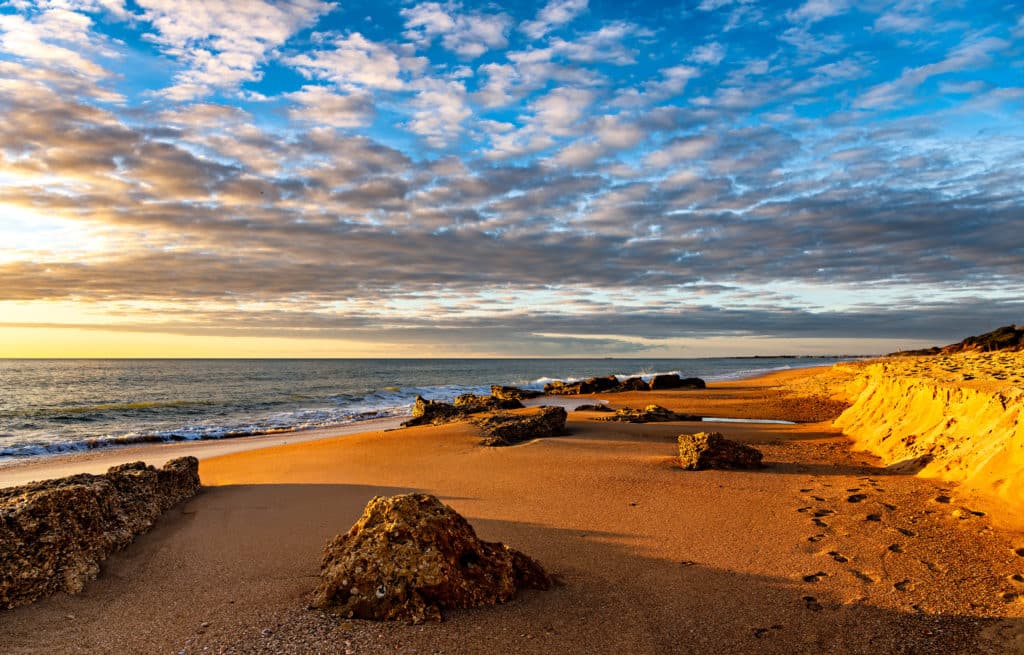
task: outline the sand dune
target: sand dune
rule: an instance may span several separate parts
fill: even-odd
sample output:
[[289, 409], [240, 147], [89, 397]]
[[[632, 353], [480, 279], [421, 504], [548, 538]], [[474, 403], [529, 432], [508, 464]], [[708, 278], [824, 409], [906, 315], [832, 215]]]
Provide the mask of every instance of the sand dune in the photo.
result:
[[963, 487], [1001, 505], [998, 514], [1024, 528], [1024, 523], [1024, 440], [1024, 352], [968, 353], [923, 357], [892, 358], [863, 367], [848, 389], [853, 404], [834, 424], [854, 439], [855, 447], [879, 456], [888, 465], [925, 476], [963, 483]]

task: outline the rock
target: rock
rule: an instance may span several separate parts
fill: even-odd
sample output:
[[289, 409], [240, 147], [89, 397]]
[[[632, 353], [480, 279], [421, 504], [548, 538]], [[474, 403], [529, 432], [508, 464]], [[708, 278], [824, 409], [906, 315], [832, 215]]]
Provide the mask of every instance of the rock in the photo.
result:
[[706, 384], [703, 379], [696, 377], [690, 377], [688, 378], [684, 378], [680, 380], [679, 388], [688, 389], [706, 389]]
[[606, 405], [602, 404], [583, 404], [575, 407], [573, 411], [585, 411], [606, 412], [610, 412], [615, 411]]
[[329, 609], [343, 617], [377, 620], [402, 620], [417, 624], [428, 620], [441, 621], [443, 610], [494, 605], [510, 600], [519, 588], [549, 589], [552, 581], [537, 561], [503, 544], [480, 541], [469, 523], [459, 514], [433, 496], [422, 494], [406, 494], [390, 497], [375, 497], [367, 505], [361, 517], [347, 533], [336, 537], [326, 545], [321, 565], [320, 581], [314, 593], [313, 606]]
[[618, 391], [648, 391], [648, 385], [641, 377], [631, 377], [621, 382]]
[[706, 382], [700, 378], [693, 377], [683, 379], [677, 374], [668, 374], [656, 375], [649, 381], [648, 388], [651, 390], [676, 389], [706, 389]]
[[616, 410], [615, 415], [598, 419], [604, 421], [638, 423], [680, 421], [701, 421], [702, 417], [694, 415], [676, 413], [658, 405], [650, 404], [642, 410], [630, 408], [623, 408]]
[[509, 386], [491, 385], [491, 395], [501, 400], [519, 400], [530, 399], [542, 396], [542, 392]]
[[760, 468], [763, 455], [760, 451], [750, 446], [726, 439], [718, 432], [702, 432], [694, 434], [680, 434], [678, 440], [681, 467], [688, 470], [721, 469], [747, 469]]
[[409, 427], [423, 425], [440, 424], [465, 419], [467, 412], [448, 403], [425, 399], [417, 394], [412, 411], [412, 418], [402, 423], [403, 427]]
[[565, 434], [566, 410], [561, 407], [542, 406], [534, 413], [496, 413], [475, 419], [474, 423], [485, 437], [480, 445], [493, 446], [505, 446], [536, 438], [555, 436]]
[[507, 409], [517, 409], [525, 407], [518, 399], [501, 399], [494, 396], [482, 396], [469, 393], [457, 396], [454, 402], [454, 406], [459, 409], [468, 414]]
[[199, 488], [198, 460], [192, 456], [169, 461], [161, 470], [138, 462], [111, 467], [105, 475], [82, 474], [0, 490], [0, 608], [7, 609], [29, 603], [59, 591], [76, 594], [99, 573], [99, 565], [108, 555], [125, 547], [138, 535], [149, 529], [162, 513], [181, 501], [195, 495]]

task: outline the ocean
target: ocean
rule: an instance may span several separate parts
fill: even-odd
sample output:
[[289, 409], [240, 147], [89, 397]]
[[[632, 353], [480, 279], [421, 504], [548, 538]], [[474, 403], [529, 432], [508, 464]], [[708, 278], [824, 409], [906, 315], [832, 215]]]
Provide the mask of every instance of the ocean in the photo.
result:
[[598, 359], [454, 359], [164, 360], [0, 360], [0, 463], [79, 450], [147, 442], [231, 438], [342, 425], [364, 420], [407, 415], [416, 395], [449, 402], [462, 393], [488, 394], [491, 383], [538, 389], [553, 379], [571, 380], [601, 375], [642, 376], [675, 372], [684, 377], [701, 377], [708, 381], [736, 379], [774, 370], [832, 364], [843, 358], [809, 358]]

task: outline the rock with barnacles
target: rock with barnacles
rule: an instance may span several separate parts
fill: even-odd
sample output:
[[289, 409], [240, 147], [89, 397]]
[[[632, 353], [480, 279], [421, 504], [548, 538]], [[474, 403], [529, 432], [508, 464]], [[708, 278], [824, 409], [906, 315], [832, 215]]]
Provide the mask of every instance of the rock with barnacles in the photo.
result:
[[405, 494], [391, 497], [375, 497], [368, 504], [359, 520], [347, 533], [336, 537], [326, 545], [321, 566], [320, 581], [314, 593], [314, 606], [327, 609], [344, 617], [377, 620], [399, 620], [417, 623], [442, 620], [444, 610], [496, 605], [510, 600], [519, 589], [549, 589], [552, 580], [537, 562], [520, 552], [499, 543], [481, 541], [465, 518], [433, 496], [422, 494]]
[[763, 456], [760, 451], [748, 445], [726, 439], [720, 432], [701, 432], [694, 434], [682, 434], [678, 436], [679, 457], [682, 468], [690, 470], [719, 469], [749, 469], [760, 468]]

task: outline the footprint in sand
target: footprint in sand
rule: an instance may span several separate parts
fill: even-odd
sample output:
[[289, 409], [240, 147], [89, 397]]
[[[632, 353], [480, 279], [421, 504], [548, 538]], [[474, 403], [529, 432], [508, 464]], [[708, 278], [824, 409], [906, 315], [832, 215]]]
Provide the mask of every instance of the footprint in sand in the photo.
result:
[[803, 581], [810, 583], [817, 583], [820, 579], [828, 576], [828, 574], [820, 571], [816, 573], [803, 576]]
[[818, 508], [813, 514], [813, 516], [818, 518], [825, 517], [835, 514], [835, 510], [827, 508]]
[[825, 498], [818, 496], [811, 496], [811, 499], [816, 501], [819, 502], [825, 502], [826, 500]]
[[1010, 581], [1012, 583], [1019, 586], [1024, 585], [1024, 574], [1017, 573], [1007, 577]]
[[836, 551], [830, 551], [826, 554], [829, 556], [835, 561], [839, 563], [847, 563], [850, 561], [847, 557]]
[[783, 626], [780, 624], [776, 624], [767, 628], [759, 627], [752, 630], [754, 638], [761, 639], [769, 635], [770, 631], [775, 631], [782, 630]]
[[909, 592], [913, 591], [916, 587], [912, 581], [905, 579], [899, 582], [898, 582], [893, 585], [894, 589], [901, 592]]
[[858, 503], [866, 499], [869, 496], [866, 494], [859, 493], [851, 495], [847, 498], [847, 502], [854, 503]]
[[828, 523], [824, 521], [819, 518], [813, 518], [812, 521], [813, 524], [818, 527], [826, 528], [828, 527]]
[[881, 515], [877, 514], [868, 514], [865, 518], [866, 521], [876, 522], [880, 522], [881, 520]]
[[806, 507], [801, 507], [796, 510], [799, 513], [804, 513], [814, 508], [810, 507], [812, 506], [804, 506]]
[[935, 502], [943, 504], [949, 504], [951, 501], [951, 497], [947, 495], [939, 495], [934, 498]]
[[806, 609], [817, 612], [822, 610], [823, 606], [817, 601], [816, 597], [812, 596], [805, 596], [801, 598], [805, 603]]
[[811, 543], [816, 543], [824, 539], [827, 536], [823, 534], [817, 534], [807, 538], [807, 541]]
[[866, 573], [858, 570], [851, 569], [850, 572], [853, 576], [865, 583], [873, 584], [876, 580]]
[[895, 529], [901, 534], [907, 537], [912, 537], [910, 538], [916, 537], [916, 533], [912, 530], [899, 527]]
[[1024, 599], [1024, 594], [1023, 596], [1020, 592], [1012, 591], [1001, 594], [1002, 599], [1006, 602], [1013, 602], [1019, 599]]
[[1022, 548], [1016, 548], [1014, 551], [1015, 554], [1021, 557], [1024, 557], [1024, 547], [1020, 547]]
[[889, 545], [887, 549], [894, 553], [902, 553], [904, 552], [900, 544], [896, 543], [892, 543], [894, 544]]

